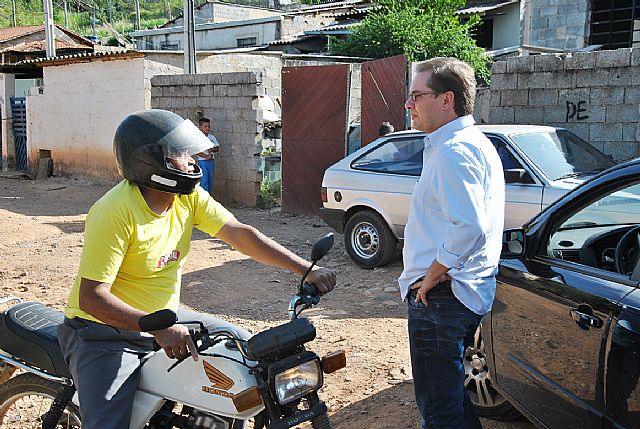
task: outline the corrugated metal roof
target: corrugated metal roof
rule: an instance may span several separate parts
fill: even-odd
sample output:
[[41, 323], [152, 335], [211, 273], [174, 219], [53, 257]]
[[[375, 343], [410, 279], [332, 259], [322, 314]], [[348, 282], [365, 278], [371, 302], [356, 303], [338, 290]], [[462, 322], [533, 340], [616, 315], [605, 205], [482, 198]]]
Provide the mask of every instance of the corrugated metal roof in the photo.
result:
[[339, 18], [351, 16], [355, 16], [363, 14], [368, 14], [371, 10], [375, 8], [374, 4], [369, 6], [361, 7], [356, 7], [352, 10], [340, 13], [338, 13], [331, 15], [331, 16], [335, 18]]
[[301, 34], [297, 35], [296, 35], [269, 42], [265, 45], [269, 46], [273, 46], [284, 45], [292, 43], [304, 41], [313, 38], [313, 36]]
[[114, 59], [139, 58], [145, 56], [141, 52], [129, 50], [123, 50], [121, 51], [102, 51], [90, 53], [81, 53], [69, 55], [34, 59], [25, 61], [18, 62], [17, 65], [29, 65], [48, 66], [68, 64], [76, 62], [86, 62], [95, 59], [105, 60]]
[[462, 15], [483, 13], [500, 8], [507, 5], [515, 3], [519, 3], [519, 0], [512, 0], [508, 1], [495, 2], [489, 2], [482, 4], [477, 4], [471, 7], [460, 9], [455, 13], [461, 15]]

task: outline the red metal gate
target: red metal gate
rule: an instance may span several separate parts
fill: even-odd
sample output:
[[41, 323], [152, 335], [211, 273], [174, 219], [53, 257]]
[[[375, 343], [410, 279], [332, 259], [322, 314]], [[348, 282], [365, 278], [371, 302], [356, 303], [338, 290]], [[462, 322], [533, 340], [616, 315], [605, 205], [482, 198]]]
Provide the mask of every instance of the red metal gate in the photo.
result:
[[377, 138], [380, 124], [386, 121], [390, 122], [397, 131], [406, 129], [406, 116], [404, 106], [407, 90], [407, 61], [403, 55], [363, 63], [361, 71], [362, 77], [361, 112], [361, 145], [364, 146]]
[[322, 180], [325, 169], [344, 157], [347, 116], [347, 100], [349, 64], [338, 65], [303, 67], [284, 67], [282, 73], [282, 86], [283, 90], [282, 111], [282, 209], [287, 212], [310, 214], [317, 213], [322, 204], [320, 194]]

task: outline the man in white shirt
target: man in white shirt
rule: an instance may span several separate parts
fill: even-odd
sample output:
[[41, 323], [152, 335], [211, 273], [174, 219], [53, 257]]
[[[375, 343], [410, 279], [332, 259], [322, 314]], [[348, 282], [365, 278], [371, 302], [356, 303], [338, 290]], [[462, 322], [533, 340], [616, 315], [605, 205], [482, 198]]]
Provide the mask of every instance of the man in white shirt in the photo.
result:
[[413, 128], [426, 132], [422, 174], [414, 190], [405, 236], [403, 253], [404, 269], [399, 279], [402, 298], [407, 301], [409, 336], [416, 400], [422, 419], [422, 428], [481, 428], [480, 422], [464, 387], [464, 349], [470, 342], [482, 318], [491, 308], [495, 293], [495, 276], [500, 255], [504, 215], [504, 182], [502, 165], [493, 145], [474, 124], [472, 116], [476, 85], [473, 69], [464, 62], [451, 58], [434, 58], [418, 65], [410, 87], [410, 95], [405, 105], [411, 114]]
[[198, 122], [198, 127], [209, 139], [212, 143], [213, 147], [205, 152], [196, 154], [194, 157], [203, 173], [200, 185], [205, 190], [211, 195], [213, 195], [213, 190], [215, 166], [215, 154], [219, 152], [219, 144], [216, 138], [210, 131], [210, 119], [205, 117], [201, 117]]

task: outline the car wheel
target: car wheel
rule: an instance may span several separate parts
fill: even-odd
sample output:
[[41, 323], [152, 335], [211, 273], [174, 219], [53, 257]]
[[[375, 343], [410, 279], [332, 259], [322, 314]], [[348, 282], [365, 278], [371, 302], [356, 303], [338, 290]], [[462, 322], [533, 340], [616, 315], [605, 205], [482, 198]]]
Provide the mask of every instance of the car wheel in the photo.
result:
[[521, 415], [493, 386], [489, 370], [489, 363], [485, 354], [485, 348], [481, 333], [481, 327], [478, 328], [474, 336], [473, 344], [466, 349], [464, 358], [465, 378], [464, 384], [469, 394], [476, 411], [479, 416], [493, 419], [507, 421], [519, 418]]
[[384, 265], [391, 261], [395, 253], [397, 246], [396, 239], [384, 220], [378, 213], [370, 210], [365, 210], [356, 213], [350, 217], [346, 224], [344, 237], [346, 250], [351, 259], [363, 268], [372, 268]]

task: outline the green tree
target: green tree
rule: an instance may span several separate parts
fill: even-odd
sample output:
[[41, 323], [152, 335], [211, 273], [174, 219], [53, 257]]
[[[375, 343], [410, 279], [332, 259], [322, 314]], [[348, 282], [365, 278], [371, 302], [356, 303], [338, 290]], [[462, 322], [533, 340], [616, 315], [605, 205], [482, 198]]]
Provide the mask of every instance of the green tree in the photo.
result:
[[465, 5], [465, 0], [378, 0], [376, 8], [353, 30], [353, 34], [346, 39], [333, 41], [333, 51], [340, 55], [373, 58], [381, 58], [404, 54], [411, 61], [420, 61], [439, 56], [455, 57], [468, 63], [473, 67], [478, 78], [488, 83], [490, 76], [489, 64], [491, 60], [482, 48], [478, 47], [472, 36], [474, 31], [480, 22], [480, 18], [475, 16], [463, 23], [454, 12]]

